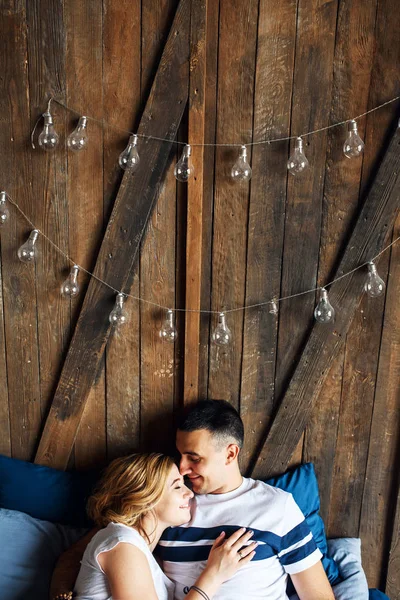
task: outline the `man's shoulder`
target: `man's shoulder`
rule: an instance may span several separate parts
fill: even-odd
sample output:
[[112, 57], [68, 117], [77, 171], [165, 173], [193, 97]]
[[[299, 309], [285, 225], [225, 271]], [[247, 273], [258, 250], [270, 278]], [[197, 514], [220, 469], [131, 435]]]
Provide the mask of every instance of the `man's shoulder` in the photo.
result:
[[292, 494], [279, 488], [273, 486], [261, 480], [253, 479], [249, 479], [249, 485], [246, 492], [259, 496], [267, 498], [271, 501], [274, 501], [285, 504], [288, 498], [292, 496]]

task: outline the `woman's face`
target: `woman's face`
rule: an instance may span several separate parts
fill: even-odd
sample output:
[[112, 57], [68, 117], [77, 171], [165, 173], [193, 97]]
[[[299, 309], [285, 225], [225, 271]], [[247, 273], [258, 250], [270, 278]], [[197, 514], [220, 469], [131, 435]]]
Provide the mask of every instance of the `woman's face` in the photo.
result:
[[190, 501], [194, 494], [191, 490], [184, 485], [183, 478], [180, 474], [176, 465], [172, 466], [161, 499], [155, 507], [154, 510], [158, 520], [169, 526], [178, 526], [188, 522], [191, 518]]

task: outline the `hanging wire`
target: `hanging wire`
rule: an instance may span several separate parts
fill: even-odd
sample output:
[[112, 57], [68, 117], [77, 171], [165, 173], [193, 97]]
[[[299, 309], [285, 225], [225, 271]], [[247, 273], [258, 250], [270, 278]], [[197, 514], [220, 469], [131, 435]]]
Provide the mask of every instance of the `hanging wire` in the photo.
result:
[[[355, 121], [375, 111], [400, 99], [399, 95], [357, 116], [317, 129], [299, 134], [279, 138], [265, 139], [259, 141], [251, 142], [245, 144], [241, 143], [199, 143], [189, 144], [193, 147], [241, 147], [243, 146], [250, 147], [263, 144], [268, 144], [277, 142], [288, 141], [300, 137], [302, 138], [343, 125], [352, 120]], [[167, 142], [185, 146], [189, 142], [184, 142], [169, 138], [163, 138], [150, 135], [141, 134], [112, 126], [112, 127], [103, 119], [99, 119], [87, 116], [85, 112], [87, 119], [100, 124], [113, 130], [132, 135], [136, 135], [143, 139], [152, 139], [163, 142]], [[81, 116], [81, 113], [72, 108], [55, 98], [51, 97], [48, 106], [48, 111], [50, 106], [50, 102], [53, 101], [62, 107], [66, 110]], [[35, 130], [37, 125], [41, 117], [40, 116], [35, 125]], [[32, 146], [33, 144], [33, 131], [32, 133]]]
[[[231, 313], [269, 305], [273, 302], [277, 303], [317, 291], [330, 286], [334, 283], [350, 275], [356, 271], [363, 268], [375, 260], [400, 240], [400, 235], [378, 253], [378, 254], [362, 264], [336, 278], [322, 286], [318, 286], [298, 293], [278, 298], [275, 296], [268, 300], [262, 302], [224, 310], [214, 310], [179, 308], [173, 308], [174, 312], [212, 314], [219, 314], [223, 312], [227, 314]], [[149, 300], [128, 293], [122, 292], [80, 265], [67, 254], [44, 233], [37, 227], [7, 192], [5, 192], [7, 197], [11, 204], [15, 207], [31, 226], [32, 228], [37, 230], [41, 236], [47, 240], [64, 258], [72, 264], [77, 266], [80, 270], [107, 287], [114, 292], [122, 294], [127, 298], [131, 298], [137, 301], [165, 310], [170, 310], [171, 306], [165, 306]]]

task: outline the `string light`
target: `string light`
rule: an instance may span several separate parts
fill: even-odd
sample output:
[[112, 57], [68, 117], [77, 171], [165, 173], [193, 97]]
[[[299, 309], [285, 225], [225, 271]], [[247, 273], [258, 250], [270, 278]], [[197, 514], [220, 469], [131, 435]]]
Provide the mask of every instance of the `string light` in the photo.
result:
[[232, 167], [231, 172], [231, 176], [233, 180], [240, 181], [250, 181], [252, 174], [252, 170], [247, 160], [247, 149], [245, 145], [242, 145], [240, 152], [239, 157]]
[[[58, 145], [59, 141], [59, 137], [54, 128], [52, 116], [50, 112], [51, 98], [48, 103], [47, 111], [42, 115], [44, 120], [44, 126], [42, 131], [39, 136], [38, 141], [39, 147], [43, 150], [49, 152], [53, 151]], [[35, 126], [34, 131], [36, 128], [37, 122]], [[33, 138], [33, 131], [32, 136], [33, 140]], [[32, 143], [34, 148], [33, 141]]]
[[[296, 135], [273, 138], [267, 138], [253, 142], [246, 143], [247, 147], [265, 144], [294, 140], [299, 137], [303, 138], [309, 136], [340, 126], [346, 125], [351, 121], [356, 121], [367, 115], [388, 105], [395, 102], [400, 99], [400, 94], [383, 103], [352, 118], [341, 121], [313, 130]], [[244, 143], [199, 143], [191, 144], [191, 147], [237, 147], [241, 148]], [[186, 146], [188, 142], [183, 142], [171, 139], [136, 133], [137, 136], [144, 139], [151, 139], [162, 142], [174, 143], [178, 145], [182, 145]], [[120, 128], [112, 127], [102, 119], [98, 119], [88, 116], [87, 118], [101, 125], [125, 134], [134, 135], [133, 132]], [[49, 102], [53, 101], [66, 110], [74, 113], [79, 116], [79, 112], [60, 101], [52, 97]]]
[[178, 335], [174, 320], [174, 314], [172, 310], [168, 309], [166, 313], [166, 316], [162, 325], [162, 327], [159, 333], [161, 339], [166, 342], [173, 343], [176, 341]]
[[67, 145], [69, 149], [75, 152], [79, 152], [86, 147], [88, 143], [87, 124], [87, 117], [85, 116], [80, 117], [77, 126], [72, 133], [68, 136], [67, 141]]
[[137, 148], [138, 140], [138, 136], [134, 134], [130, 138], [128, 144], [123, 152], [119, 156], [119, 165], [123, 170], [127, 170], [131, 172], [136, 171], [140, 163], [140, 159]]
[[273, 299], [270, 303], [270, 307], [269, 312], [270, 314], [277, 315], [279, 311], [278, 306], [276, 299]]
[[67, 298], [71, 298], [75, 297], [79, 294], [80, 288], [77, 280], [77, 276], [79, 271], [79, 267], [75, 264], [72, 268], [70, 273], [66, 280], [63, 283], [61, 287], [61, 293], [63, 297]]
[[320, 293], [320, 299], [314, 311], [314, 315], [316, 320], [320, 323], [326, 323], [333, 322], [335, 317], [335, 311], [329, 301], [328, 296], [327, 290], [325, 288], [321, 288]]
[[[210, 314], [222, 314], [226, 315], [230, 313], [264, 307], [268, 305], [272, 306], [286, 300], [298, 297], [324, 289], [338, 281], [371, 264], [380, 256], [400, 240], [400, 235], [385, 247], [374, 257], [370, 260], [358, 266], [325, 284], [324, 288], [311, 288], [291, 295], [275, 298], [252, 304], [229, 309], [225, 309], [224, 314], [217, 310], [196, 309], [184, 308], [174, 308], [174, 312]], [[44, 233], [37, 229], [34, 230], [42, 236], [71, 264], [76, 266], [82, 271], [124, 298], [132, 298], [132, 299], [166, 311], [171, 309], [153, 301], [145, 299], [135, 295], [121, 292], [105, 281], [100, 278], [90, 271], [79, 265]], [[14, 206], [33, 228], [35, 226], [31, 220], [7, 192], [4, 192], [10, 204]], [[271, 311], [272, 314], [276, 314]]]
[[232, 337], [231, 332], [226, 323], [226, 316], [222, 311], [218, 316], [218, 323], [212, 335], [212, 339], [213, 343], [219, 346], [226, 346], [230, 344]]
[[0, 226], [5, 224], [8, 221], [9, 217], [9, 211], [6, 205], [6, 199], [7, 195], [5, 191], [1, 191], [0, 194]]
[[344, 155], [348, 158], [352, 158], [357, 157], [362, 154], [364, 147], [364, 143], [358, 134], [357, 124], [355, 120], [350, 120], [348, 123], [348, 135], [345, 141], [343, 148]]
[[194, 173], [194, 169], [191, 157], [191, 146], [188, 144], [186, 144], [183, 150], [182, 155], [178, 162], [176, 164], [174, 170], [174, 174], [177, 180], [184, 183], [188, 181], [192, 177]]
[[364, 288], [368, 295], [373, 298], [380, 296], [384, 293], [385, 289], [385, 284], [383, 280], [378, 275], [376, 266], [372, 260], [368, 265], [368, 273], [367, 280], [365, 284]]
[[112, 325], [118, 327], [126, 323], [127, 321], [127, 317], [126, 313], [124, 309], [124, 294], [118, 293], [116, 297], [115, 303], [114, 307], [109, 316], [109, 320]]
[[28, 240], [19, 248], [17, 253], [20, 260], [25, 263], [29, 263], [35, 260], [36, 252], [36, 243], [39, 233], [38, 229], [34, 229], [30, 234]]
[[304, 153], [303, 146], [303, 141], [301, 137], [297, 137], [295, 143], [295, 147], [293, 152], [289, 158], [287, 164], [287, 168], [292, 175], [295, 175], [304, 171], [309, 167], [309, 163]]

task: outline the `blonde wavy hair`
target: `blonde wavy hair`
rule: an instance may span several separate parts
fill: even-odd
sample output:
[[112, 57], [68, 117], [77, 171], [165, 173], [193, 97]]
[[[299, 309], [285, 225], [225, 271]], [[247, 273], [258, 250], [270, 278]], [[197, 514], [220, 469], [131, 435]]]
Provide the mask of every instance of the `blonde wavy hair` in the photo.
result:
[[106, 469], [95, 491], [88, 501], [87, 510], [89, 517], [100, 527], [104, 527], [112, 522], [124, 524], [135, 528], [150, 541], [142, 525], [144, 515], [154, 508], [161, 498], [169, 474], [174, 462], [172, 458], [162, 454], [153, 453], [149, 454], [134, 454], [113, 460]]

